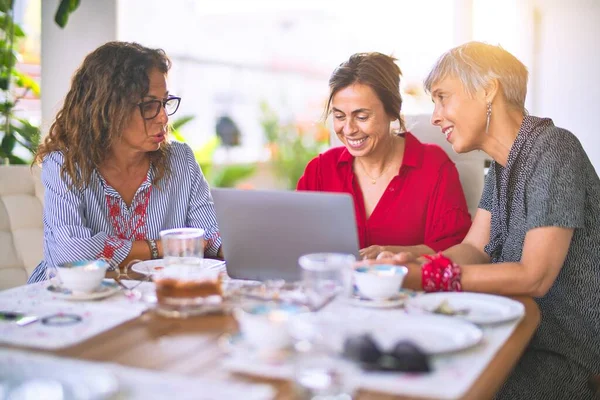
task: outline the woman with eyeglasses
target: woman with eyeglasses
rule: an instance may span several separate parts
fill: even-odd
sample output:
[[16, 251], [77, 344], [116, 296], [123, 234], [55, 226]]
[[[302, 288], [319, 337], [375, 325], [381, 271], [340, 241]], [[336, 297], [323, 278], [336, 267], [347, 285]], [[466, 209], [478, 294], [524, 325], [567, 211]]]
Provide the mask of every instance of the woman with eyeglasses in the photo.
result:
[[53, 274], [57, 265], [73, 261], [106, 258], [114, 265], [123, 266], [135, 259], [148, 260], [162, 257], [162, 246], [158, 239], [160, 230], [183, 227], [197, 227], [205, 230], [205, 257], [221, 257], [221, 242], [209, 187], [190, 149], [186, 144], [169, 142], [169, 117], [177, 111], [181, 99], [169, 93], [166, 79], [171, 63], [164, 51], [126, 42], [109, 42], [90, 53], [75, 74], [63, 104], [43, 143], [39, 147], [33, 163], [41, 163], [44, 189], [44, 259], [35, 269], [29, 279], [30, 283], [46, 279]]

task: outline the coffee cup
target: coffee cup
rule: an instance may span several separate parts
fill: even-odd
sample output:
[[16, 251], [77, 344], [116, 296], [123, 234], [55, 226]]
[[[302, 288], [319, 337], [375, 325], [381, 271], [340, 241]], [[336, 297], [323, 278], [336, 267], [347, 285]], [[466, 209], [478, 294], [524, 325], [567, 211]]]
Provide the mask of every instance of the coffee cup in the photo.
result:
[[358, 290], [360, 295], [373, 300], [382, 300], [392, 298], [398, 296], [399, 291], [402, 286], [403, 281], [408, 272], [407, 268], [403, 266], [386, 265], [382, 264], [381, 265], [363, 266], [356, 268], [353, 275], [355, 284]]
[[101, 260], [82, 260], [60, 264], [57, 269], [59, 278], [61, 282], [62, 287], [73, 292], [91, 292], [100, 287], [109, 266], [108, 262]]

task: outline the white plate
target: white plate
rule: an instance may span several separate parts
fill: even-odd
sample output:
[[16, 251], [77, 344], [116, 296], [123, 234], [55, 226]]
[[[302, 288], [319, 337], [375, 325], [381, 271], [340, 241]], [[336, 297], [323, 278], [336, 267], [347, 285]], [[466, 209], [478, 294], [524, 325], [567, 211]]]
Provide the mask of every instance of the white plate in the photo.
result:
[[47, 287], [47, 290], [53, 293], [57, 297], [62, 299], [75, 301], [92, 300], [100, 299], [108, 297], [118, 292], [120, 289], [119, 285], [113, 280], [109, 280], [105, 279], [99, 288], [91, 292], [73, 292], [68, 289], [55, 285], [51, 285]]
[[[29, 398], [42, 398], [40, 394], [44, 393], [46, 398], [50, 398], [53, 390], [63, 395], [55, 397], [67, 400], [96, 400], [113, 398], [119, 392], [119, 380], [109, 371], [103, 367], [90, 366], [78, 367], [57, 361], [40, 361], [33, 363], [29, 363], [19, 360], [13, 360], [7, 359], [0, 362], [0, 370], [2, 377], [1, 389], [5, 390], [6, 397], [2, 396], [2, 391], [0, 391], [0, 397], [14, 399]], [[37, 390], [37, 395], [30, 396]]]
[[248, 342], [241, 333], [232, 334], [228, 333], [219, 336], [218, 343], [221, 348], [230, 355], [240, 357], [253, 358], [262, 362], [279, 364], [284, 361], [292, 359], [293, 353], [293, 347], [282, 349], [258, 349]]
[[439, 293], [428, 293], [411, 299], [407, 302], [408, 307], [414, 307], [431, 312], [439, 306], [443, 301], [447, 301], [450, 307], [457, 310], [469, 310], [466, 314], [453, 316], [478, 324], [493, 324], [510, 321], [524, 316], [524, 307], [522, 303], [505, 297], [494, 295], [477, 293], [457, 292], [443, 293]]
[[352, 297], [346, 299], [347, 303], [354, 306], [370, 308], [397, 308], [403, 306], [408, 297], [408, 296], [404, 294], [400, 294], [399, 296], [393, 298], [380, 300], [376, 300], [363, 297], [356, 295]]
[[415, 344], [427, 354], [437, 354], [458, 351], [477, 345], [483, 339], [483, 332], [479, 327], [469, 322], [447, 316], [407, 314], [396, 310], [374, 312], [366, 311], [353, 316], [346, 313], [323, 311], [315, 313], [306, 313], [300, 314], [291, 320], [291, 331], [296, 340], [308, 340], [323, 333], [327, 346], [339, 352], [343, 349], [344, 341], [350, 336], [370, 334], [383, 350], [391, 351], [396, 343], [407, 340]]
[[[138, 273], [145, 275], [151, 275], [161, 271], [165, 267], [165, 263], [163, 259], [159, 259], [155, 260], [150, 260], [139, 262], [133, 265], [130, 269]], [[216, 269], [225, 265], [225, 261], [213, 259], [202, 259], [201, 268], [206, 269]]]
[[387, 320], [382, 316], [380, 323], [369, 319], [369, 325], [375, 325], [375, 328], [367, 328], [367, 332], [371, 333], [375, 340], [383, 349], [390, 350], [400, 341], [406, 340], [414, 343], [422, 349], [426, 354], [438, 354], [459, 351], [477, 345], [483, 338], [482, 330], [472, 323], [449, 317], [434, 315], [408, 315], [396, 316], [391, 320]]

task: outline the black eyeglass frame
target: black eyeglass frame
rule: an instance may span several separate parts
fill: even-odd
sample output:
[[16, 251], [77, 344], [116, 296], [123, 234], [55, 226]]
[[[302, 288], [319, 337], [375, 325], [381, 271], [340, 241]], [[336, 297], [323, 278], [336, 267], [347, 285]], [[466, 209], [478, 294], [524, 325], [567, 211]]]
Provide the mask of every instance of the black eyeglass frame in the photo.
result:
[[[181, 101], [181, 97], [175, 96], [170, 96], [165, 99], [155, 99], [142, 102], [138, 103], [137, 105], [140, 111], [141, 115], [144, 120], [150, 120], [156, 117], [160, 113], [161, 107], [164, 108], [167, 113], [167, 116], [170, 116], [176, 113], [180, 105]], [[147, 104], [158, 103], [160, 104], [156, 108], [156, 112], [153, 116], [149, 117], [145, 117], [144, 114], [143, 107], [147, 106]], [[166, 103], [173, 100], [177, 100], [177, 104], [174, 110], [169, 113], [166, 108]]]

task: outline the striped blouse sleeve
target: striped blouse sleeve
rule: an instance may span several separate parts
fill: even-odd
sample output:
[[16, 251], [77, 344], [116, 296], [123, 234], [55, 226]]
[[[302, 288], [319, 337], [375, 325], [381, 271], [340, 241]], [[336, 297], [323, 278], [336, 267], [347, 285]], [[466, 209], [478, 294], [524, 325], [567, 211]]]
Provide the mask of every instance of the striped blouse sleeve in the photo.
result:
[[186, 155], [189, 172], [191, 176], [191, 192], [189, 208], [187, 215], [186, 226], [201, 228], [205, 230], [206, 247], [205, 252], [205, 256], [215, 257], [221, 245], [221, 239], [217, 223], [213, 200], [210, 191], [210, 187], [194, 157], [192, 152], [189, 146], [185, 145]]
[[105, 245], [110, 242], [112, 250], [111, 254], [106, 255], [119, 265], [124, 260], [131, 250], [132, 242], [109, 235], [105, 232], [92, 233], [87, 220], [83, 192], [74, 188], [69, 189], [70, 178], [65, 182], [61, 176], [61, 167], [64, 159], [60, 153], [56, 152], [45, 156], [42, 167], [42, 182], [45, 188], [43, 217], [45, 226], [45, 237], [48, 255], [51, 259], [49, 265], [56, 265], [67, 262], [96, 259], [105, 252]]

